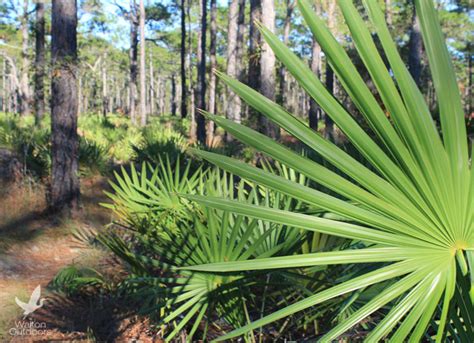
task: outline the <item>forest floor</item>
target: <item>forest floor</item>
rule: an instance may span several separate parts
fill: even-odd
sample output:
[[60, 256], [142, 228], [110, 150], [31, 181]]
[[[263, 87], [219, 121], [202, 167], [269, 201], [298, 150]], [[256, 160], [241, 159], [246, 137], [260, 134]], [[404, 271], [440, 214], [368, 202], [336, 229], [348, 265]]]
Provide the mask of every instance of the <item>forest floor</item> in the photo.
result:
[[[112, 220], [111, 212], [98, 205], [106, 199], [102, 191], [108, 186], [104, 177], [92, 177], [82, 180], [82, 215], [76, 220], [65, 221], [44, 214], [45, 204], [44, 187], [36, 183], [29, 183], [23, 179], [21, 183], [0, 187], [0, 342], [103, 341], [129, 341], [135, 339], [145, 342], [152, 342], [151, 335], [146, 334], [146, 320], [119, 315], [118, 304], [110, 303], [103, 299], [98, 303], [87, 299], [73, 298], [52, 291], [47, 287], [60, 269], [72, 264], [104, 270], [117, 265], [110, 262], [111, 256], [102, 250], [91, 246], [78, 239], [74, 232], [99, 231]], [[41, 286], [41, 298], [45, 299], [44, 306], [23, 319], [22, 310], [15, 302], [15, 296], [26, 303], [37, 285]], [[12, 336], [10, 332], [19, 332], [21, 326], [33, 322], [38, 330], [21, 335]]]

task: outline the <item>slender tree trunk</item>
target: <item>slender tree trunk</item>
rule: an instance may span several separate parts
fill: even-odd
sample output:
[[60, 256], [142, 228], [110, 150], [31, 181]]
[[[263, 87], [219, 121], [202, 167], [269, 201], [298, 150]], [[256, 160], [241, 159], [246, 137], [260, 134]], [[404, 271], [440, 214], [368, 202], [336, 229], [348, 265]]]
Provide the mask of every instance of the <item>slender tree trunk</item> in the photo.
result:
[[164, 80], [161, 78], [160, 77], [158, 86], [159, 92], [158, 100], [160, 108], [160, 113], [159, 111], [160, 116], [164, 115], [166, 112], [166, 105], [165, 100], [167, 95], [166, 94], [166, 87], [165, 80]]
[[409, 70], [414, 80], [419, 87], [421, 86], [422, 59], [422, 52], [423, 46], [419, 20], [413, 7], [412, 25], [412, 29], [410, 34], [409, 45], [409, 49], [408, 64]]
[[[196, 103], [198, 109], [206, 110], [206, 104], [205, 100], [206, 90], [206, 42], [207, 20], [207, 0], [201, 0], [201, 25], [200, 46], [200, 50], [198, 56], [198, 74], [196, 94], [197, 94], [197, 105]], [[206, 144], [206, 135], [205, 118], [199, 111], [196, 115], [196, 119], [197, 137], [198, 141], [202, 144]]]
[[[238, 63], [237, 59], [238, 49], [237, 43], [238, 29], [239, 0], [231, 0], [229, 4], [228, 17], [228, 26], [227, 49], [227, 65], [226, 74], [231, 77], [237, 79], [239, 75], [238, 68]], [[228, 88], [227, 100], [226, 116], [228, 119], [240, 122], [241, 100], [232, 90]], [[230, 136], [227, 136], [228, 140], [232, 140]]]
[[[291, 26], [291, 19], [296, 2], [292, 0], [286, 0], [286, 14], [283, 27], [283, 42], [288, 46]], [[282, 65], [279, 69], [280, 78], [278, 102], [286, 108], [287, 102], [287, 96], [286, 92], [287, 88], [287, 77], [286, 68]]]
[[[321, 60], [320, 56], [321, 52], [321, 48], [313, 37], [312, 44], [312, 49], [311, 68], [312, 72], [320, 79]], [[310, 97], [309, 102], [309, 126], [317, 132], [318, 126], [318, 120], [321, 115], [321, 110], [317, 103]]]
[[261, 70], [260, 61], [260, 33], [257, 28], [255, 24], [256, 22], [261, 21], [262, 10], [261, 5], [261, 0], [250, 0], [250, 18], [249, 41], [249, 58], [248, 81], [248, 85], [252, 88], [256, 90], [260, 90], [260, 68]]
[[7, 75], [7, 70], [6, 66], [7, 66], [6, 60], [4, 57], [2, 60], [2, 112], [7, 112], [7, 104], [8, 100], [7, 99], [8, 95], [7, 86], [7, 78], [6, 73]]
[[[243, 63], [245, 52], [245, 46], [244, 39], [246, 28], [245, 22], [246, 0], [239, 0], [238, 22], [237, 39], [237, 73], [239, 80], [243, 80], [245, 68], [243, 67]], [[238, 120], [240, 120], [242, 109], [241, 112], [236, 115], [240, 116]]]
[[[328, 26], [335, 37], [336, 35], [336, 5], [335, 0], [330, 0], [328, 4]], [[335, 95], [335, 86], [334, 73], [330, 65], [328, 60], [326, 58], [326, 87], [331, 94]], [[324, 120], [325, 124], [324, 135], [328, 140], [334, 141], [334, 124], [332, 119], [325, 113]]]
[[186, 73], [186, 19], [185, 0], [181, 0], [180, 4], [181, 18], [181, 41], [180, 54], [181, 62], [180, 66], [181, 78], [181, 117], [184, 118], [187, 116], [187, 104]]
[[[181, 88], [177, 81], [176, 82], [176, 113], [181, 113], [181, 105], [180, 107], [181, 101]], [[190, 75], [190, 73], [187, 74]], [[191, 112], [192, 114], [192, 111]]]
[[[261, 83], [260, 91], [263, 95], [271, 100], [275, 100], [275, 90], [276, 86], [275, 73], [275, 65], [276, 61], [274, 53], [266, 42], [262, 42], [262, 49], [260, 65], [261, 69], [260, 75]], [[273, 33], [275, 30], [275, 17], [274, 0], [262, 0], [262, 24]], [[267, 135], [275, 139], [279, 139], [279, 128], [265, 117], [260, 115], [261, 130]]]
[[130, 91], [129, 106], [129, 113], [131, 118], [132, 124], [136, 124], [136, 107], [137, 85], [138, 69], [137, 71], [138, 49], [138, 34], [137, 11], [137, 6], [135, 0], [130, 0], [130, 11], [129, 15], [130, 25], [130, 42], [131, 44], [129, 52], [130, 66], [130, 74], [129, 87]]
[[0, 52], [0, 53], [8, 63], [7, 64], [8, 68], [9, 98], [9, 104], [8, 108], [10, 113], [18, 113], [19, 108], [18, 107], [18, 101], [21, 97], [20, 82], [18, 78], [18, 70], [16, 65], [13, 59], [6, 54]]
[[45, 65], [45, 19], [44, 15], [45, 13], [43, 0], [37, 0], [36, 5], [35, 41], [35, 76], [34, 80], [35, 84], [35, 94], [34, 98], [35, 112], [35, 119], [36, 125], [39, 125], [44, 115], [45, 109], [44, 81]]
[[77, 7], [76, 0], [52, 0], [52, 39], [51, 43], [52, 67], [52, 97], [51, 101], [52, 113], [52, 128], [51, 132], [52, 140], [51, 154], [52, 158], [51, 187], [50, 208], [56, 212], [60, 211], [69, 216], [74, 215], [79, 210], [79, 199], [80, 191], [78, 173], [78, 150], [79, 144], [77, 132], [77, 87], [76, 83], [77, 59], [77, 37], [76, 33], [77, 21]]
[[10, 76], [11, 92], [10, 90], [11, 96], [11, 109], [10, 113], [19, 113], [19, 108], [18, 99], [20, 99], [20, 93], [18, 85], [11, 80], [13, 80]]
[[[211, 70], [209, 84], [209, 100], [208, 111], [213, 114], [217, 113], [216, 112], [216, 87], [217, 79], [214, 71], [217, 67], [216, 52], [217, 25], [217, 5], [216, 0], [211, 0], [210, 4], [210, 64]], [[210, 119], [207, 124], [207, 140], [206, 145], [211, 147], [214, 139], [214, 122]]]
[[158, 76], [157, 80], [156, 80], [153, 93], [154, 93], [153, 96], [155, 99], [156, 113], [159, 117], [161, 115], [162, 111], [161, 100], [163, 97], [162, 93], [161, 84], [162, 82], [161, 77]]
[[[230, 76], [236, 79], [241, 79], [243, 71], [242, 65], [244, 50], [244, 45], [243, 41], [245, 28], [245, 0], [233, 0], [229, 3], [228, 32], [227, 65], [227, 69], [226, 73]], [[227, 118], [239, 123], [241, 122], [242, 114], [242, 104], [241, 100], [232, 90], [228, 89], [227, 92], [227, 101], [226, 114]], [[226, 135], [226, 139], [231, 142], [232, 138], [230, 135]]]
[[28, 54], [29, 35], [28, 30], [28, 10], [29, 0], [23, 0], [23, 13], [21, 19], [22, 46], [22, 50], [21, 54], [22, 58], [21, 69], [20, 85], [21, 109], [21, 115], [29, 115], [31, 112], [31, 95], [30, 91], [29, 82], [28, 71], [30, 66], [30, 62]]
[[[312, 43], [312, 48], [311, 69], [314, 74], [319, 78], [321, 77], [321, 48], [313, 36]], [[318, 121], [322, 114], [321, 108], [318, 105], [310, 96], [309, 99], [309, 127], [316, 131], [318, 130]], [[321, 15], [322, 9], [322, 5], [320, 1], [317, 1], [315, 5], [316, 14]]]
[[[187, 50], [188, 48], [187, 57], [187, 73], [189, 77], [189, 83], [186, 94], [188, 93], [190, 101], [189, 114], [191, 118], [190, 133], [190, 141], [194, 143], [197, 139], [195, 111], [195, 91], [194, 87], [192, 58], [193, 54], [193, 37], [191, 25], [192, 18], [191, 16], [192, 0], [188, 0], [186, 8], [186, 12], [188, 29], [187, 28], [188, 33], [187, 37], [188, 39]], [[198, 47], [197, 56], [200, 56], [199, 50], [200, 48], [200, 43], [198, 43]], [[198, 35], [199, 36], [200, 32], [199, 30]], [[182, 94], [181, 98], [184, 96]]]
[[83, 112], [83, 97], [84, 99], [83, 90], [83, 81], [82, 76], [79, 72], [78, 79], [78, 107], [77, 112], [79, 117]]
[[171, 79], [171, 112], [172, 116], [176, 116], [176, 87], [175, 74], [172, 74]]
[[102, 69], [101, 67], [102, 77], [102, 90], [103, 106], [102, 110], [104, 118], [105, 118], [108, 112], [109, 101], [108, 94], [107, 73], [106, 60], [107, 62], [107, 55], [104, 55]]
[[[237, 73], [237, 77], [241, 82], [244, 78], [245, 72], [245, 68], [243, 63], [245, 55], [245, 44], [244, 39], [246, 27], [245, 29], [245, 0], [239, 0], [239, 15], [237, 19], [237, 67], [236, 69]], [[245, 103], [241, 103], [240, 111], [235, 114], [234, 118], [235, 122], [240, 123], [242, 120], [242, 114]]]
[[146, 125], [147, 121], [146, 96], [146, 51], [145, 28], [145, 9], [144, 0], [140, 0], [140, 13], [139, 17], [140, 37], [140, 113], [140, 124], [142, 127]]
[[[115, 96], [116, 92], [115, 91], [117, 88], [117, 83], [116, 78], [112, 75], [113, 76], [109, 76], [108, 75], [109, 79], [107, 82], [107, 93], [108, 91], [107, 98], [107, 112], [109, 113], [113, 112], [117, 103], [117, 99]], [[113, 71], [110, 72], [113, 73]]]
[[156, 91], [155, 86], [154, 72], [153, 63], [153, 57], [150, 51], [149, 58], [149, 87], [149, 113], [150, 115], [154, 115], [155, 111], [155, 95]]

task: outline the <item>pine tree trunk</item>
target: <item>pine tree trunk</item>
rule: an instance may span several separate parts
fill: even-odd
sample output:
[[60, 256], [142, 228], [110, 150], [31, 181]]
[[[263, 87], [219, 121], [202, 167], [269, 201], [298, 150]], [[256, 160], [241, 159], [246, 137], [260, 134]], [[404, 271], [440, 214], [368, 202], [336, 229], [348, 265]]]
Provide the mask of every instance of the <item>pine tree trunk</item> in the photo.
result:
[[[191, 13], [192, 4], [192, 0], [188, 0], [186, 8], [187, 26], [188, 24], [187, 31], [188, 32], [187, 39], [188, 39], [187, 46], [187, 59], [186, 63], [187, 73], [189, 80], [188, 86], [185, 90], [185, 93], [181, 93], [181, 101], [185, 95], [189, 98], [190, 104], [188, 113], [191, 117], [191, 121], [190, 136], [191, 141], [196, 141], [196, 135], [195, 110], [195, 91], [194, 86], [192, 58], [193, 54], [193, 33], [191, 25], [192, 20]], [[198, 42], [198, 49], [200, 48], [200, 44]], [[197, 55], [199, 55], [199, 51], [197, 51]]]
[[[239, 80], [243, 80], [244, 76], [245, 69], [242, 62], [244, 61], [245, 49], [245, 44], [244, 39], [246, 29], [245, 20], [246, 4], [246, 0], [239, 0], [239, 7], [237, 25], [238, 23], [237, 38], [237, 76]], [[242, 108], [239, 114], [237, 119], [236, 117], [236, 121], [240, 122], [241, 118]]]
[[78, 150], [79, 144], [77, 132], [77, 87], [76, 82], [77, 60], [77, 38], [76, 34], [77, 20], [76, 0], [52, 0], [52, 38], [51, 45], [52, 67], [52, 92], [51, 107], [52, 114], [51, 129], [52, 145], [51, 150], [52, 160], [50, 206], [54, 212], [61, 212], [68, 216], [74, 216], [79, 209], [79, 198], [80, 192], [78, 174]]
[[[320, 79], [321, 60], [320, 56], [321, 52], [321, 48], [313, 37], [312, 44], [312, 49], [311, 68], [312, 72]], [[318, 120], [321, 115], [321, 110], [317, 103], [310, 97], [309, 102], [309, 125], [313, 130], [317, 131], [318, 127]]]
[[180, 66], [181, 78], [181, 117], [184, 118], [187, 116], [187, 104], [186, 73], [186, 17], [185, 4], [185, 0], [181, 0], [180, 4], [181, 24], [181, 37], [180, 56], [181, 62]]
[[35, 118], [36, 126], [40, 124], [45, 112], [44, 78], [45, 68], [45, 19], [44, 15], [45, 13], [43, 0], [37, 0], [36, 7], [35, 39], [35, 75], [34, 79], [35, 87], [34, 105], [35, 109]]
[[176, 116], [176, 87], [175, 74], [172, 74], [171, 79], [171, 112], [172, 116]]
[[23, 0], [23, 13], [21, 19], [22, 48], [21, 54], [22, 60], [21, 66], [20, 89], [20, 111], [22, 116], [31, 114], [31, 98], [28, 73], [30, 64], [28, 53], [29, 36], [28, 19], [28, 10], [29, 0]]
[[[238, 30], [239, 4], [239, 0], [231, 0], [229, 4], [228, 18], [227, 57], [227, 65], [226, 74], [236, 80], [239, 76], [238, 65], [239, 61], [237, 60], [238, 56], [238, 44], [237, 46]], [[226, 117], [231, 120], [238, 122], [240, 122], [241, 100], [230, 88], [227, 88], [227, 98]], [[229, 135], [226, 135], [226, 139], [229, 141], [233, 140]]]
[[[275, 73], [275, 67], [276, 59], [274, 53], [266, 42], [262, 42], [262, 48], [260, 64], [260, 83], [261, 81], [260, 90], [261, 94], [271, 100], [275, 100], [275, 90], [276, 86]], [[272, 32], [275, 32], [275, 17], [274, 0], [262, 0], [262, 25], [264, 26]], [[265, 117], [261, 114], [260, 119], [261, 129], [263, 133], [275, 139], [279, 139], [279, 128]]]
[[[160, 113], [159, 111], [160, 116], [164, 115], [166, 112], [166, 105], [165, 101], [167, 96], [166, 93], [166, 85], [165, 80], [164, 80], [160, 78], [159, 85], [158, 84], [159, 93], [158, 100], [160, 108]], [[175, 114], [176, 116], [176, 111]]]
[[[216, 87], [217, 79], [214, 71], [217, 67], [216, 50], [217, 26], [217, 5], [216, 0], [211, 0], [210, 4], [210, 63], [211, 71], [209, 83], [209, 100], [208, 111], [213, 114], [217, 113], [216, 112]], [[206, 145], [211, 147], [214, 139], [214, 122], [210, 119], [207, 124], [207, 140]]]
[[18, 103], [18, 99], [21, 97], [20, 82], [18, 79], [18, 70], [15, 63], [13, 59], [6, 54], [0, 52], [6, 62], [6, 67], [8, 67], [8, 94], [9, 104], [8, 108], [10, 113], [19, 113]]
[[[311, 68], [312, 72], [319, 78], [321, 78], [321, 70], [322, 66], [321, 53], [321, 48], [313, 36], [312, 43], [312, 47]], [[318, 122], [322, 115], [322, 110], [314, 100], [309, 96], [309, 127], [316, 131], [318, 130]], [[316, 13], [320, 16], [322, 12], [322, 4], [320, 0], [315, 3], [315, 9]]]
[[140, 0], [140, 12], [139, 16], [140, 38], [140, 124], [142, 127], [146, 125], [147, 121], [146, 96], [146, 51], [145, 28], [145, 9], [144, 0]]
[[156, 102], [155, 95], [156, 91], [155, 86], [154, 72], [153, 63], [153, 57], [150, 51], [149, 58], [149, 114], [152, 115], [155, 113], [155, 100]]
[[[227, 67], [226, 74], [236, 79], [241, 79], [243, 70], [242, 65], [244, 50], [244, 43], [243, 43], [245, 27], [245, 0], [232, 0], [229, 4], [228, 29]], [[241, 124], [242, 116], [242, 103], [240, 98], [233, 91], [228, 88], [226, 99], [227, 99], [226, 114], [227, 118]], [[228, 142], [232, 141], [232, 136], [227, 133], [225, 137]]]
[[[328, 4], [328, 27], [334, 36], [336, 36], [336, 5], [335, 0], [330, 0]], [[331, 94], [335, 95], [335, 90], [334, 73], [332, 69], [329, 64], [329, 62], [326, 58], [326, 87]], [[324, 127], [324, 134], [325, 138], [334, 141], [334, 124], [332, 119], [326, 113], [324, 116], [325, 129]]]
[[[200, 46], [200, 50], [198, 54], [198, 70], [197, 87], [196, 91], [197, 99], [196, 107], [199, 109], [206, 110], [205, 93], [206, 95], [206, 82], [205, 78], [206, 72], [206, 42], [207, 20], [207, 0], [201, 0], [201, 23]], [[196, 129], [197, 137], [198, 141], [202, 144], [206, 144], [206, 135], [205, 118], [201, 113], [197, 112], [196, 115]]]
[[[289, 38], [291, 26], [291, 19], [296, 2], [291, 0], [286, 0], [286, 14], [283, 27], [283, 41], [287, 46], [289, 43]], [[286, 92], [287, 88], [287, 77], [286, 68], [282, 65], [279, 69], [280, 78], [279, 91], [278, 103], [279, 103], [285, 107], [287, 106], [287, 96]]]
[[413, 7], [412, 25], [412, 29], [410, 34], [409, 45], [409, 49], [408, 64], [409, 70], [416, 84], [420, 87], [421, 85], [422, 59], [422, 52], [423, 46], [419, 20]]
[[105, 118], [108, 112], [109, 101], [108, 96], [107, 72], [106, 64], [107, 56], [108, 55], [104, 55], [103, 61], [103, 65], [101, 69], [102, 75], [102, 93], [103, 103], [102, 102], [103, 107], [102, 110], [104, 118]]
[[250, 0], [250, 18], [249, 41], [249, 57], [248, 80], [248, 85], [252, 88], [256, 90], [260, 90], [260, 33], [256, 27], [255, 23], [261, 21], [262, 11], [261, 4], [261, 0]]
[[130, 46], [129, 55], [130, 63], [129, 96], [129, 113], [132, 123], [132, 124], [136, 124], [136, 107], [137, 85], [138, 71], [137, 67], [138, 53], [138, 35], [137, 8], [135, 0], [130, 0], [130, 11], [129, 15], [130, 25]]

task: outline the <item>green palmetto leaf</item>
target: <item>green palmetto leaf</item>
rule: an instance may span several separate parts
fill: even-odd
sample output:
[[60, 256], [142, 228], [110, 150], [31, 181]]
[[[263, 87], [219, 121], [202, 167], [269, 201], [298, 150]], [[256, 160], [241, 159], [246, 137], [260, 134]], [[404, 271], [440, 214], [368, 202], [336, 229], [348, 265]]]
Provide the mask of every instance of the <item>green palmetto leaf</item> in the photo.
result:
[[[378, 54], [370, 33], [362, 19], [357, 15], [358, 13], [354, 5], [348, 1], [342, 1], [340, 6], [345, 19], [352, 33], [353, 38], [357, 48], [378, 89], [385, 104], [395, 123], [399, 128], [401, 135], [411, 148], [413, 154], [424, 168], [428, 175], [424, 174], [415, 163], [415, 159], [411, 158], [409, 161], [405, 162], [406, 172], [412, 176], [411, 178], [418, 187], [421, 193], [433, 204], [436, 214], [446, 223], [450, 218], [446, 218], [446, 214], [440, 203], [442, 198], [447, 198], [451, 193], [444, 192], [438, 188], [439, 182], [431, 182], [428, 184], [427, 180], [437, 180], [433, 174], [428, 174], [433, 170], [432, 165], [437, 163], [429, 161], [429, 156], [425, 147], [420, 144], [418, 136], [410, 122], [408, 112], [398, 91], [382, 59]], [[439, 138], [434, 137], [434, 143], [439, 142]], [[437, 156], [436, 161], [441, 161]], [[397, 143], [401, 145], [401, 140]]]
[[369, 335], [366, 341], [375, 342], [390, 337], [392, 341], [419, 341], [431, 324], [437, 342], [443, 341], [446, 332], [461, 339], [470, 335], [472, 322], [469, 308], [474, 288], [465, 281], [468, 272], [472, 283], [472, 252], [474, 248], [474, 170], [469, 164], [465, 123], [455, 77], [434, 7], [431, 0], [415, 0], [440, 109], [442, 136], [438, 131], [422, 95], [402, 61], [385, 22], [377, 1], [363, 0], [364, 5], [390, 65], [385, 65], [376, 47], [371, 32], [350, 0], [338, 1], [356, 48], [373, 81], [384, 106], [380, 106], [344, 50], [311, 8], [308, 0], [298, 0], [299, 9], [341, 83], [377, 137], [373, 139], [329, 92], [304, 62], [267, 29], [260, 27], [262, 35], [277, 57], [303, 88], [334, 121], [371, 165], [375, 172], [312, 130], [302, 121], [254, 90], [223, 74], [217, 74], [232, 90], [252, 107], [318, 153], [344, 175], [334, 172], [251, 129], [218, 116], [206, 115], [235, 137], [311, 180], [326, 187], [339, 196], [328, 195], [306, 183], [297, 182], [230, 158], [193, 150], [194, 154], [230, 172], [306, 204], [327, 210], [345, 219], [329, 219], [273, 207], [265, 203], [251, 203], [235, 197], [224, 199], [213, 196], [183, 195], [188, 199], [218, 210], [299, 229], [340, 237], [363, 243], [350, 250], [322, 252], [276, 257], [261, 256], [253, 260], [238, 260], [180, 266], [180, 270], [201, 273], [235, 273], [252, 270], [270, 270], [359, 263], [374, 264], [370, 272], [352, 277], [246, 325], [224, 336], [220, 340], [232, 338], [337, 297], [386, 281], [391, 281], [386, 289], [372, 294], [361, 307], [353, 311], [323, 337], [322, 341], [332, 341], [373, 313], [382, 312], [385, 316]]

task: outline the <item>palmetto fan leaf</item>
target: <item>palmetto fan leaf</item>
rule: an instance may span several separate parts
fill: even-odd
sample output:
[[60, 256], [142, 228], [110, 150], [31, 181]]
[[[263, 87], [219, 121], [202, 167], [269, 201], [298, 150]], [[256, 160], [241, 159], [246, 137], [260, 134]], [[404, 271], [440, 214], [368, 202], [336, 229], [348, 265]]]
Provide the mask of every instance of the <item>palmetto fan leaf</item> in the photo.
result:
[[343, 174], [336, 173], [251, 129], [218, 116], [207, 115], [235, 137], [339, 195], [334, 196], [230, 158], [199, 150], [194, 153], [228, 171], [306, 203], [340, 215], [351, 222], [316, 217], [306, 214], [214, 197], [185, 196], [206, 206], [267, 221], [362, 242], [362, 248], [345, 251], [322, 252], [245, 261], [224, 262], [187, 267], [190, 271], [229, 272], [339, 264], [374, 263], [374, 270], [331, 287], [255, 321], [220, 338], [231, 338], [339, 296], [390, 280], [390, 285], [353, 312], [323, 337], [323, 342], [335, 339], [368, 316], [387, 308], [386, 314], [366, 339], [372, 343], [389, 336], [393, 341], [418, 340], [426, 334], [433, 334], [438, 342], [447, 335], [461, 337], [474, 330], [468, 313], [472, 310], [472, 283], [470, 296], [460, 290], [459, 283], [470, 270], [466, 258], [471, 261], [474, 247], [474, 172], [469, 163], [466, 128], [456, 80], [432, 0], [415, 0], [440, 109], [441, 136], [438, 131], [422, 95], [399, 56], [377, 1], [363, 0], [364, 6], [384, 50], [389, 66], [385, 64], [378, 52], [371, 33], [352, 2], [348, 0], [338, 1], [358, 53], [372, 79], [383, 105], [378, 102], [343, 49], [311, 8], [308, 0], [298, 0], [299, 9], [338, 78], [376, 137], [372, 138], [328, 91], [307, 65], [266, 28], [260, 27], [262, 35], [277, 57], [304, 89], [334, 121], [373, 168], [369, 168], [317, 133], [288, 111], [238, 81], [219, 73], [222, 80], [247, 103], [319, 154]]

